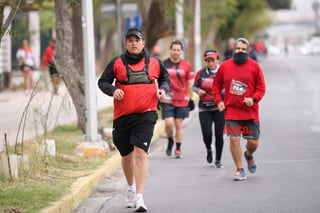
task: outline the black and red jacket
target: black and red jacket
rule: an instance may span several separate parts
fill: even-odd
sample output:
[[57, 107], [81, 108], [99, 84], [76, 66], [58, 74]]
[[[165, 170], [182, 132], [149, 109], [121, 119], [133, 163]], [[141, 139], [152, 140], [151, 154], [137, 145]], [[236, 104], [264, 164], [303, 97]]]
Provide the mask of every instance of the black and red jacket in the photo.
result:
[[[160, 89], [162, 89], [167, 92], [169, 90], [170, 80], [169, 75], [162, 62], [155, 57], [149, 56], [148, 73], [148, 78], [153, 81], [150, 83], [137, 83], [129, 84], [123, 83], [128, 80], [127, 68], [120, 56], [115, 58], [108, 64], [98, 82], [99, 88], [106, 94], [113, 97], [113, 94], [116, 89], [120, 89], [124, 91], [124, 97], [122, 100], [118, 100], [114, 99], [114, 120], [121, 116], [130, 114], [135, 113], [143, 113], [149, 111], [157, 111], [158, 98], [157, 97], [157, 86], [155, 80], [157, 80]], [[138, 72], [142, 70], [146, 67], [146, 53], [139, 62], [135, 63], [130, 62], [130, 60], [126, 60], [128, 63], [128, 67], [134, 72]], [[127, 58], [128, 53], [121, 56]], [[115, 86], [112, 85], [116, 79]]]
[[212, 87], [215, 75], [218, 69], [218, 66], [215, 70], [211, 71], [212, 73], [209, 72], [208, 68], [205, 68], [197, 72], [193, 86], [193, 91], [197, 93], [198, 93], [200, 89], [204, 90], [206, 93], [203, 95], [198, 97], [200, 98], [199, 103], [199, 108], [208, 109], [217, 109], [217, 107], [214, 101], [213, 93], [212, 91]]

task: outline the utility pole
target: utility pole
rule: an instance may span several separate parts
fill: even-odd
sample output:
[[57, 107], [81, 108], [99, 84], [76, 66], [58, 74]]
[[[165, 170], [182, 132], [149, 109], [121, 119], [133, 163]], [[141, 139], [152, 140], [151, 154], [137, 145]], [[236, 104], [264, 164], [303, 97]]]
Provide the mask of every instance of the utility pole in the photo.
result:
[[201, 9], [200, 0], [195, 0], [195, 11], [194, 30], [194, 71], [196, 72], [201, 69], [201, 60], [202, 62], [201, 55]]
[[82, 27], [83, 33], [84, 67], [85, 89], [86, 122], [86, 130], [85, 141], [97, 141], [101, 139], [98, 136], [97, 106], [96, 91], [96, 73], [94, 44], [93, 21], [93, 10], [92, 1], [82, 0]]
[[183, 0], [179, 0], [179, 1], [180, 2], [176, 3], [176, 11], [175, 15], [176, 25], [176, 37], [179, 41], [180, 40], [184, 38], [184, 33], [183, 16], [184, 11], [183, 8]]
[[315, 15], [315, 26], [316, 34], [319, 35], [320, 33], [320, 24], [319, 22], [320, 18], [319, 11], [320, 5], [318, 1], [314, 1], [312, 4], [312, 7], [314, 11]]
[[118, 41], [117, 45], [118, 55], [121, 55], [122, 53], [122, 13], [121, 15], [122, 11], [122, 7], [121, 9], [122, 5], [121, 0], [117, 0], [116, 9], [117, 13], [116, 11], [117, 21], [117, 32], [118, 36], [117, 43]]
[[184, 45], [183, 50], [184, 48], [184, 51], [182, 53], [181, 58], [185, 58], [185, 49], [186, 51], [185, 45], [186, 47], [184, 40], [184, 27], [183, 16], [184, 12], [183, 7], [184, 0], [178, 0], [180, 1], [176, 3], [176, 11], [175, 15], [176, 29], [176, 39], [180, 40]]

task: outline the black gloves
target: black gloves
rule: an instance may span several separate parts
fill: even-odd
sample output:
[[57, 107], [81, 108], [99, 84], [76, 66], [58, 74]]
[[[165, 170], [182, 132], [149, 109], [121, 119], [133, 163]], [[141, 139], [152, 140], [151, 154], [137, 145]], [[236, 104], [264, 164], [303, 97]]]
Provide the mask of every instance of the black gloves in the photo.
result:
[[194, 101], [191, 99], [189, 99], [188, 108], [189, 106], [189, 111], [190, 111], [194, 110], [195, 106]]

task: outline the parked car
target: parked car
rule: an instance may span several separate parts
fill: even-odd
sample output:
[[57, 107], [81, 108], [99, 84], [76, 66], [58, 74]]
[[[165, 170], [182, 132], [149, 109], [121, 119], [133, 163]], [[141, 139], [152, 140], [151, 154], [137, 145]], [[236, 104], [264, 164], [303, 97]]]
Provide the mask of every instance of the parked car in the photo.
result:
[[301, 54], [306, 55], [320, 55], [320, 37], [312, 37], [311, 39], [299, 48]]

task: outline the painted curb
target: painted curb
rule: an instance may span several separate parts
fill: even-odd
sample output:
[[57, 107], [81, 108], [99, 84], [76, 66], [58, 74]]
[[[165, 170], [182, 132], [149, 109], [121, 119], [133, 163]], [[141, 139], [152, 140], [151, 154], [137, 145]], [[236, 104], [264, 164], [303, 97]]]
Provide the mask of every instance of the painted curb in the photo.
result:
[[[118, 152], [114, 152], [111, 156], [106, 162], [97, 169], [93, 171], [93, 174], [88, 176], [79, 178], [71, 185], [69, 194], [63, 197], [58, 201], [52, 203], [52, 205], [41, 210], [37, 213], [70, 213], [76, 209], [91, 193], [93, 188], [105, 177], [111, 176], [117, 169], [121, 167], [121, 157]], [[164, 120], [158, 120], [155, 126], [154, 133], [152, 140], [153, 143], [160, 135], [165, 129]]]

